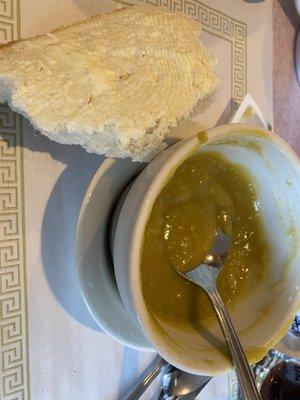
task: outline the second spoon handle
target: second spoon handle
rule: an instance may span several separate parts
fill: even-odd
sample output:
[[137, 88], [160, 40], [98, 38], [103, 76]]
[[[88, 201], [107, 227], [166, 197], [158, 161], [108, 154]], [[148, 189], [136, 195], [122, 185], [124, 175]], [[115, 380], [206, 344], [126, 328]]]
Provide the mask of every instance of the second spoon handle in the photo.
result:
[[231, 319], [219, 294], [216, 289], [208, 289], [206, 292], [217, 316], [218, 320], [235, 367], [241, 391], [245, 400], [261, 400], [261, 397], [257, 388], [253, 374], [253, 373], [247, 359], [233, 325]]
[[134, 388], [131, 392], [126, 398], [126, 400], [138, 400], [145, 391], [154, 380], [157, 377], [164, 367], [168, 365], [168, 363], [158, 355], [157, 355], [149, 366], [139, 379], [139, 380]]

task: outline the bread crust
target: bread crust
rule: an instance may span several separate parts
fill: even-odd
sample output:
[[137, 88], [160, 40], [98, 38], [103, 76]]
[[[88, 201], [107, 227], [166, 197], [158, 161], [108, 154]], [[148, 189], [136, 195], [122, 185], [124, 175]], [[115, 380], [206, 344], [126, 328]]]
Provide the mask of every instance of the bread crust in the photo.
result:
[[[46, 33], [47, 34], [54, 34], [64, 29], [79, 26], [88, 22], [89, 21], [96, 20], [112, 14], [127, 11], [125, 10], [129, 7], [123, 7], [116, 9], [107, 13], [95, 15], [83, 20], [77, 21], [69, 25], [63, 25], [58, 27], [51, 31]], [[45, 33], [43, 34], [37, 35], [30, 38], [22, 39], [18, 39], [7, 43], [1, 44], [0, 45], [0, 51], [10, 47], [14, 45], [15, 44], [34, 39], [39, 38], [45, 35]], [[159, 7], [148, 5], [142, 7], [147, 8], [161, 8], [163, 7]], [[195, 21], [190, 18], [185, 16], [185, 18], [189, 20], [193, 23], [195, 23]], [[134, 8], [141, 7], [140, 5], [133, 5], [130, 7]], [[174, 13], [179, 14], [176, 10]], [[199, 24], [199, 32], [201, 28]]]
[[[126, 7], [123, 7], [112, 11], [108, 13], [95, 15], [83, 20], [77, 21], [69, 25], [62, 25], [49, 32], [47, 32], [46, 34], [54, 34], [58, 32], [67, 28], [69, 28], [79, 26], [88, 22], [89, 21], [96, 20], [108, 15], [111, 14], [122, 11], [126, 10]], [[14, 45], [15, 44], [30, 40], [36, 39], [45, 36], [45, 34], [45, 33], [43, 34], [37, 35], [30, 38], [23, 39], [19, 39], [8, 42], [9, 43], [0, 44], [0, 51], [4, 50]], [[137, 6], [132, 6], [135, 7], [139, 7]]]

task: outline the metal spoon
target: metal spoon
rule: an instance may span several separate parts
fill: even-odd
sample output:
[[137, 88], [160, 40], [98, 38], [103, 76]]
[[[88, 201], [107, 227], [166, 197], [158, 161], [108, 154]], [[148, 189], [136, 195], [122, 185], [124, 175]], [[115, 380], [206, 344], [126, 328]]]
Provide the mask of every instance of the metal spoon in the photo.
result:
[[145, 391], [160, 373], [165, 370], [169, 366], [168, 362], [163, 359], [158, 355], [157, 355], [152, 362], [139, 378], [137, 382], [132, 390], [125, 400], [138, 400]]
[[173, 366], [169, 365], [162, 376], [161, 381], [161, 388], [160, 393], [157, 400], [183, 399], [189, 394], [195, 394], [195, 397], [206, 385], [210, 381], [211, 377], [209, 376], [201, 376], [188, 373], [181, 370]]
[[126, 398], [126, 400], [138, 400], [145, 391], [159, 374], [162, 373], [161, 380], [161, 387], [159, 395], [159, 399], [179, 399], [190, 393], [194, 393], [198, 394], [211, 378], [208, 376], [203, 376], [193, 375], [175, 368], [166, 361], [157, 355], [153, 361], [139, 379], [138, 383], [136, 384], [134, 388]]
[[219, 294], [216, 285], [216, 280], [229, 251], [231, 242], [229, 237], [219, 230], [216, 233], [212, 247], [201, 264], [186, 272], [181, 271], [174, 267], [174, 269], [184, 277], [198, 285], [204, 289], [213, 307], [224, 336], [228, 348], [232, 358], [233, 363], [236, 369], [238, 379], [244, 399], [249, 400], [261, 400], [261, 397], [256, 386], [252, 371], [237, 335], [232, 323], [231, 319]]

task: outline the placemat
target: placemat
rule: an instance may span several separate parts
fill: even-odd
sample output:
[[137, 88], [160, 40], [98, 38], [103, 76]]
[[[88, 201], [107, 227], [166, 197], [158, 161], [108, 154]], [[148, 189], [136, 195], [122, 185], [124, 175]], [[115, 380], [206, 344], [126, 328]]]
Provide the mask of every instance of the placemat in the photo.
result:
[[[78, 146], [64, 146], [50, 141], [33, 130], [28, 121], [13, 112], [5, 105], [0, 105], [0, 297], [1, 301], [0, 328], [0, 397], [4, 400], [20, 399], [24, 400], [75, 399], [104, 400], [123, 399], [125, 391], [154, 356], [123, 347], [100, 330], [90, 316], [80, 295], [74, 265], [74, 237], [79, 208], [88, 183], [103, 160], [100, 156], [88, 154]], [[220, 89], [213, 104], [202, 114], [195, 117], [173, 132], [173, 136], [190, 135], [202, 127], [206, 128], [227, 121], [235, 107], [248, 91], [255, 98], [269, 122], [272, 123], [272, 0], [256, 4], [238, 0], [227, 1], [215, 0], [150, 0], [141, 2], [162, 6], [187, 14], [203, 25], [202, 40], [219, 61], [217, 68], [221, 79]], [[0, 43], [43, 33], [62, 25], [123, 6], [125, 2], [90, 0], [0, 0]], [[231, 381], [228, 374], [216, 378], [205, 389], [198, 398], [222, 400], [229, 397]], [[149, 399], [152, 395], [150, 390], [142, 398]]]

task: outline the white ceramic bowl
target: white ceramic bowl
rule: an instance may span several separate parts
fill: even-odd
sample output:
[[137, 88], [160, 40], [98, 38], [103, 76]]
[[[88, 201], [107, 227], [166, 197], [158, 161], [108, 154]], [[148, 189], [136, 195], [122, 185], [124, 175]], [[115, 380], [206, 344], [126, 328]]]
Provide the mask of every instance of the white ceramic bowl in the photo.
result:
[[[179, 165], [194, 152], [209, 149], [221, 152], [230, 160], [245, 166], [257, 181], [260, 191], [259, 204], [269, 240], [272, 246], [272, 254], [268, 273], [236, 308], [232, 312], [232, 318], [245, 349], [257, 349], [256, 361], [284, 335], [300, 303], [299, 289], [300, 283], [300, 250], [298, 245], [300, 230], [300, 164], [298, 158], [284, 141], [270, 132], [252, 125], [238, 124], [231, 124], [217, 127], [207, 131], [208, 139], [201, 147], [197, 137], [182, 141], [164, 151], [143, 170], [128, 193], [120, 213], [116, 228], [113, 254], [115, 271], [118, 288], [125, 307], [132, 316], [148, 341], [164, 358], [177, 367], [196, 374], [215, 374], [223, 372], [231, 368], [229, 361], [214, 345], [209, 335], [205, 337], [195, 332], [181, 333], [179, 329], [172, 338], [158, 328], [148, 310], [143, 298], [140, 271], [140, 260], [144, 231], [154, 202], [162, 188]], [[217, 323], [210, 334], [222, 341], [222, 337]]]

